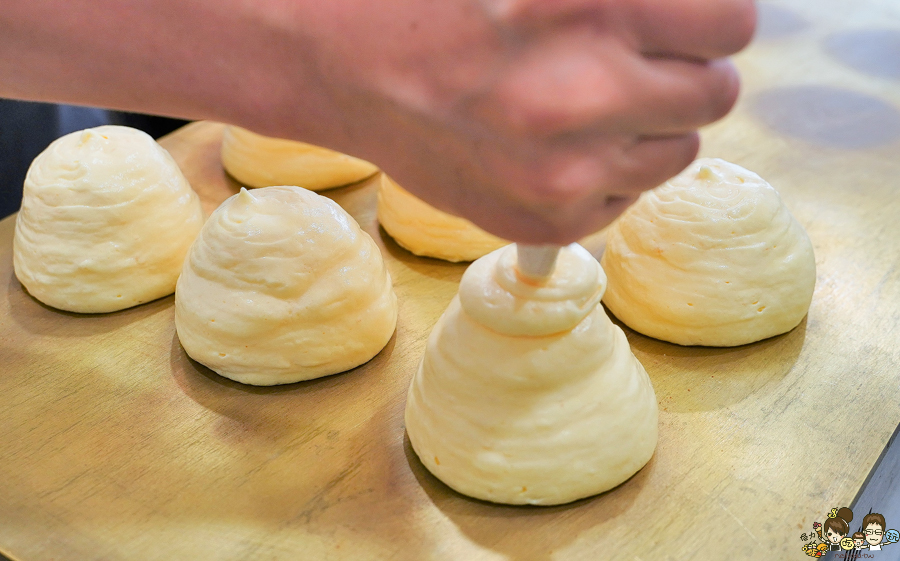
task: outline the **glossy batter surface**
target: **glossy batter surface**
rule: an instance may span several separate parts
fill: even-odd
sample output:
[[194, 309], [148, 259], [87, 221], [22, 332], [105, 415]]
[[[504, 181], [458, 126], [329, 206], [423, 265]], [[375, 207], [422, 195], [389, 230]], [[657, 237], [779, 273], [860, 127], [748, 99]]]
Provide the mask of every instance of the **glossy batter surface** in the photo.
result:
[[203, 215], [199, 200], [171, 156], [148, 135], [138, 130], [119, 126], [104, 126], [72, 133], [55, 141], [33, 161], [25, 181], [22, 206], [17, 218], [14, 246], [15, 275], [33, 296], [48, 305], [68, 311], [87, 313], [113, 312], [172, 294], [187, 251], [203, 224]]
[[395, 331], [398, 303], [378, 247], [353, 218], [331, 200], [299, 187], [271, 187], [241, 192], [225, 201], [210, 217], [188, 255], [176, 291], [176, 330], [186, 353], [221, 375], [246, 384], [267, 385], [290, 383], [345, 371], [368, 361], [382, 349]]
[[651, 383], [643, 367], [633, 355], [621, 329], [613, 325], [598, 303], [605, 287], [605, 275], [594, 257], [575, 243], [563, 249], [552, 277], [543, 285], [530, 284], [515, 276], [515, 245], [507, 246], [476, 261], [464, 274], [459, 292], [430, 335], [424, 357], [409, 389], [405, 423], [412, 446], [427, 469], [456, 491], [479, 499], [508, 504], [561, 504], [599, 493], [622, 483], [648, 462], [657, 442], [657, 403]]
[[667, 183], [646, 193], [611, 226], [602, 263], [610, 282], [603, 300], [610, 310], [629, 327], [646, 335], [682, 345], [735, 346], [750, 343], [789, 331], [799, 324], [809, 309], [816, 278], [815, 258], [809, 236], [784, 205], [776, 190], [758, 175], [721, 159], [700, 159]]

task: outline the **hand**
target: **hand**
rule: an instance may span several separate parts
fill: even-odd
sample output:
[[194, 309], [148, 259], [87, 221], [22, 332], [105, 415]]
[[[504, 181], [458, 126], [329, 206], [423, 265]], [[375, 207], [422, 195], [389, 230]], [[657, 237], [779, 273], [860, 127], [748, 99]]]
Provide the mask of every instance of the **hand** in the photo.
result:
[[[332, 0], [307, 10], [305, 27], [316, 55], [306, 60], [304, 76], [317, 76], [326, 117], [313, 123], [282, 114], [269, 132], [317, 142], [372, 160], [419, 197], [440, 208], [465, 217], [489, 231], [512, 240], [535, 243], [568, 243], [605, 226], [641, 193], [679, 172], [695, 157], [698, 146], [697, 128], [724, 116], [734, 103], [738, 90], [738, 75], [724, 57], [742, 48], [750, 40], [756, 20], [751, 0], [470, 0], [448, 1], [408, 0]], [[297, 15], [282, 14], [284, 22]]]
[[145, 0], [32, 0], [12, 3], [0, 13], [0, 96], [100, 106], [196, 119], [209, 118], [235, 123], [265, 134], [316, 143], [371, 160], [428, 203], [468, 218], [493, 233], [516, 241], [565, 244], [606, 225], [640, 193], [677, 173], [696, 156], [697, 128], [726, 114], [739, 91], [736, 72], [723, 58], [748, 43], [756, 21], [752, 0], [277, 0]]

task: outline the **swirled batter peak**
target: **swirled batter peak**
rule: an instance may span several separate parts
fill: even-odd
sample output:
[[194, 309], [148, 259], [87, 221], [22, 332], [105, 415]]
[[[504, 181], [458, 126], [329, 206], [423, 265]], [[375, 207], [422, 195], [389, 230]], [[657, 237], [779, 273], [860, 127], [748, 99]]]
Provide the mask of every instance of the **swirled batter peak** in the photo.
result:
[[17, 217], [14, 245], [14, 264], [17, 277], [34, 297], [53, 307], [74, 312], [93, 313], [116, 311], [172, 294], [186, 253], [204, 222], [199, 200], [171, 156], [147, 134], [127, 127], [104, 126], [72, 133], [55, 141], [33, 161], [26, 177], [21, 210]]
[[777, 191], [757, 174], [722, 159], [699, 159], [667, 183], [642, 195], [610, 228], [602, 264], [610, 282], [603, 303], [628, 326], [648, 336], [684, 345], [731, 346], [746, 344], [790, 331], [802, 321], [810, 307], [816, 276], [813, 249], [809, 237], [784, 204]]
[[246, 384], [269, 385], [291, 383], [349, 370], [371, 359], [385, 346], [395, 330], [398, 308], [390, 277], [377, 246], [349, 214], [331, 200], [299, 187], [280, 186], [248, 191], [244, 189], [224, 202], [211, 216], [188, 254], [176, 291], [176, 330], [187, 354], [223, 376]]
[[652, 456], [657, 440], [657, 402], [648, 375], [632, 353], [622, 330], [610, 322], [599, 302], [606, 281], [598, 262], [583, 248], [574, 243], [560, 251], [552, 276], [536, 280], [518, 273], [516, 246], [504, 247], [479, 259], [465, 272], [459, 292], [433, 329], [408, 394], [405, 418], [410, 443], [425, 467], [449, 486], [466, 495], [498, 503], [548, 505], [569, 502], [604, 491], [622, 483], [644, 466]]

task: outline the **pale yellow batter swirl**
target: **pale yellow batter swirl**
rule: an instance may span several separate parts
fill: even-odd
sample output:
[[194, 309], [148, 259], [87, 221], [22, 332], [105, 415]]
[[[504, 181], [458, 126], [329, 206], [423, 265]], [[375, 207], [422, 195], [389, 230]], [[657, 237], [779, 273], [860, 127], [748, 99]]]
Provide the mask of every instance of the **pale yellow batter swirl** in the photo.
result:
[[684, 345], [732, 346], [750, 343], [789, 331], [800, 323], [809, 309], [816, 278], [815, 260], [809, 236], [784, 205], [776, 190], [758, 175], [721, 159], [700, 159], [664, 185], [645, 193], [610, 228], [602, 264], [610, 279], [604, 302], [626, 325], [648, 336]]
[[510, 243], [487, 232], [467, 220], [441, 211], [424, 202], [402, 188], [387, 175], [382, 174], [380, 178], [377, 199], [377, 214], [379, 222], [388, 234], [401, 246], [416, 255], [435, 258], [453, 262], [472, 261]]
[[21, 210], [17, 217], [14, 241], [14, 265], [17, 278], [34, 297], [48, 305], [73, 312], [96, 313], [116, 311], [172, 294], [187, 251], [203, 224], [203, 214], [199, 200], [171, 156], [147, 134], [127, 127], [103, 126], [69, 134], [55, 141], [33, 161], [26, 177]]
[[657, 439], [657, 403], [648, 375], [631, 352], [622, 330], [612, 324], [598, 302], [604, 291], [605, 277], [595, 258], [576, 243], [562, 250], [553, 276], [542, 286], [520, 278], [515, 269], [515, 246], [504, 247], [475, 262], [465, 273], [459, 292], [430, 335], [424, 356], [409, 390], [405, 422], [412, 446], [427, 469], [455, 490], [478, 499], [510, 504], [560, 504], [596, 494], [620, 484], [644, 466], [653, 454]]
[[329, 149], [301, 142], [264, 136], [236, 126], [227, 126], [224, 132], [221, 154], [223, 166], [228, 173], [243, 185], [256, 188], [284, 185], [300, 186], [313, 191], [318, 191], [351, 184], [371, 176], [378, 171], [378, 167], [369, 162]]
[[247, 384], [268, 385], [291, 383], [345, 371], [372, 359], [387, 343], [396, 327], [397, 302], [389, 275], [377, 246], [350, 215], [329, 199], [301, 188], [279, 186], [241, 192], [225, 201], [211, 216], [188, 254], [176, 291], [176, 327], [180, 340], [188, 355], [225, 377]]

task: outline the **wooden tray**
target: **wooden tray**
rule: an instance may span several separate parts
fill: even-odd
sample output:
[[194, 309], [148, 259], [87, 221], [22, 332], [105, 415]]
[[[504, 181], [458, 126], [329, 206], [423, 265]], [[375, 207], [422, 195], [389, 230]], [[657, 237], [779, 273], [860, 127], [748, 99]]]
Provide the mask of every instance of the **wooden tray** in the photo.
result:
[[[464, 266], [417, 258], [402, 250], [376, 224], [372, 181], [327, 193], [350, 212], [381, 246], [400, 301], [399, 328], [387, 347], [372, 362], [345, 374], [277, 388], [242, 387], [187, 359], [174, 333], [172, 296], [116, 314], [85, 316], [60, 312], [41, 305], [24, 292], [12, 273], [13, 216], [0, 225], [0, 551], [19, 560], [331, 559], [472, 560], [531, 559], [720, 559], [801, 558], [799, 534], [831, 507], [849, 504], [899, 421], [897, 324], [900, 317], [900, 196], [900, 92], [895, 79], [873, 76], [828, 53], [836, 29], [900, 28], [890, 3], [871, 1], [868, 11], [836, 2], [763, 4], [763, 35], [739, 60], [746, 91], [735, 113], [705, 132], [704, 153], [737, 162], [771, 180], [810, 235], [817, 254], [818, 282], [809, 318], [788, 334], [748, 346], [729, 349], [683, 348], [626, 331], [634, 350], [653, 380], [661, 408], [659, 445], [653, 460], [631, 480], [606, 494], [562, 507], [503, 507], [465, 498], [448, 489], [423, 469], [407, 444], [402, 419], [406, 389], [432, 325], [454, 294]], [[218, 159], [222, 125], [197, 122], [163, 139], [210, 211], [239, 187], [224, 175]], [[602, 247], [602, 235], [586, 243], [596, 254]]]

